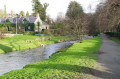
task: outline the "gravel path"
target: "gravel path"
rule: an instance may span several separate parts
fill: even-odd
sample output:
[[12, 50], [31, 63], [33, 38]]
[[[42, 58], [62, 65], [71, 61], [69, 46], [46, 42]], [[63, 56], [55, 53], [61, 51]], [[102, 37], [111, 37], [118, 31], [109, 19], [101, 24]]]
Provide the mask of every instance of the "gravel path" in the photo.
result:
[[120, 79], [120, 45], [119, 45], [113, 41], [109, 39], [108, 38], [105, 34], [102, 34], [101, 36], [103, 40], [102, 43], [102, 47], [100, 49], [98, 56], [98, 60], [96, 64], [96, 68], [97, 69], [93, 70], [93, 74], [96, 78], [93, 79]]

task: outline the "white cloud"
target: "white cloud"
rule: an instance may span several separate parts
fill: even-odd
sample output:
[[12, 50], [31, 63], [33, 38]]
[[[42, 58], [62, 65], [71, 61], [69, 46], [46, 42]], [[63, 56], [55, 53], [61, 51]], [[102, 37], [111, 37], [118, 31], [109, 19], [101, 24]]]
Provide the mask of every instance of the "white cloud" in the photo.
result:
[[[7, 11], [10, 12], [12, 10], [16, 12], [17, 13], [18, 13], [22, 10], [26, 12], [29, 11], [31, 14], [32, 12], [32, 2], [31, 1], [33, 0], [0, 0], [0, 9], [4, 9], [4, 7], [5, 3], [7, 7]], [[70, 1], [74, 1], [72, 0], [40, 0], [42, 4], [43, 3], [46, 3], [44, 2], [49, 3], [49, 6], [47, 10], [47, 14], [51, 16], [52, 18], [56, 18], [56, 17], [59, 12], [63, 12], [65, 14], [67, 9], [70, 2]], [[73, 0], [79, 2], [83, 7], [85, 12], [89, 12], [88, 8], [90, 4], [92, 5], [92, 9], [93, 11], [91, 12], [94, 12], [97, 4], [99, 4], [99, 0]]]

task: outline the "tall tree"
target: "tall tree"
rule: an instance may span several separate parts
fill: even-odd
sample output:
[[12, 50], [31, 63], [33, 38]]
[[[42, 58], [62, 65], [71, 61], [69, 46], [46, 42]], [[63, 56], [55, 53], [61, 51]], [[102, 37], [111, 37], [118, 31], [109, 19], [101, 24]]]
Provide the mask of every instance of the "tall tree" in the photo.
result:
[[50, 5], [46, 3], [45, 4], [44, 2], [43, 7], [41, 14], [41, 18], [44, 22], [46, 19], [46, 13], [47, 7]]
[[96, 19], [96, 15], [91, 13], [88, 13], [87, 16], [88, 29], [88, 34], [92, 36], [97, 36], [99, 32], [98, 27], [97, 29]]
[[4, 5], [4, 17], [7, 17], [7, 14], [6, 5]]
[[29, 17], [29, 12], [27, 10], [26, 16]]
[[39, 0], [32, 0], [33, 6], [32, 4], [33, 8], [34, 16], [36, 13], [40, 13], [41, 12], [43, 7]]
[[32, 0], [33, 6], [32, 4], [33, 8], [33, 12], [35, 12], [32, 14], [36, 15], [34, 14], [39, 13], [40, 16], [43, 21], [47, 20], [46, 19], [46, 10], [48, 6], [48, 5], [49, 4], [45, 3], [42, 5], [39, 0]]
[[120, 0], [113, 0], [115, 1], [111, 0], [106, 0], [105, 2], [100, 4], [99, 6], [98, 4], [98, 7], [96, 11], [96, 18], [98, 29], [101, 31], [116, 31], [119, 30], [115, 28], [118, 28], [120, 25], [120, 18], [119, 20], [120, 14]]
[[68, 18], [67, 26], [71, 29], [69, 29], [72, 35], [74, 35], [76, 37], [80, 40], [81, 43], [82, 40], [82, 36], [85, 32], [86, 31], [86, 27], [87, 23], [86, 22], [86, 18], [81, 5], [77, 2], [75, 1], [71, 1], [67, 11], [66, 15], [69, 19]]
[[79, 14], [83, 13], [83, 11], [82, 7], [79, 3], [75, 1], [71, 1], [69, 6], [67, 12], [66, 16], [70, 18], [70, 19], [74, 19], [78, 17], [79, 15]]

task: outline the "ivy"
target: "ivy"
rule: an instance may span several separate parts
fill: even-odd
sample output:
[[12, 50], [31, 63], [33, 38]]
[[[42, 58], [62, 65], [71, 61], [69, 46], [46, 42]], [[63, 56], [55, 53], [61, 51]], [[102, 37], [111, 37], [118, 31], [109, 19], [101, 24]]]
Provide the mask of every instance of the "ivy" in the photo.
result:
[[[15, 30], [16, 26], [16, 24], [8, 23], [1, 23], [0, 26], [0, 31], [11, 31]], [[26, 30], [29, 31], [34, 31], [34, 23], [24, 23], [26, 24], [21, 23], [23, 24], [17, 24], [17, 28], [18, 26], [25, 27]], [[30, 29], [27, 28], [30, 26]]]

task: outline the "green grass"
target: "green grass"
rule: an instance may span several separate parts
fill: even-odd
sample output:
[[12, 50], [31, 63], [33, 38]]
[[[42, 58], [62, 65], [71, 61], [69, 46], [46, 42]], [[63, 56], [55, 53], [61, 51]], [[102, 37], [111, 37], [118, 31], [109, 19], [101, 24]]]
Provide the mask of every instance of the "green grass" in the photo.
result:
[[[61, 42], [61, 40], [68, 39], [70, 38], [67, 36], [57, 36], [55, 38], [55, 36], [51, 38], [53, 39], [49, 40], [45, 39], [47, 40], [40, 40], [44, 38], [49, 38], [49, 36], [42, 37], [29, 35], [17, 35], [19, 36], [9, 37], [8, 37], [2, 40], [0, 40], [0, 54], [1, 54], [14, 51], [25, 50], [26, 49], [39, 47], [43, 44], [46, 44], [44, 45], [48, 44], [52, 44], [56, 42]], [[29, 40], [29, 42], [26, 42], [26, 40]], [[39, 40], [34, 40], [37, 39]]]
[[120, 44], [120, 40], [114, 37], [109, 38], [114, 41], [119, 44]]
[[75, 43], [72, 47], [64, 49], [61, 50], [57, 52], [50, 57], [50, 59], [39, 62], [26, 65], [23, 69], [17, 70], [12, 71], [4, 75], [0, 76], [0, 79], [16, 79], [14, 78], [19, 79], [73, 79], [77, 77], [82, 74], [90, 74], [90, 69], [94, 69], [95, 64], [97, 57], [97, 53], [96, 53], [100, 47], [101, 45], [101, 39], [100, 37], [96, 37], [91, 39], [85, 40], [84, 39], [83, 43]]

